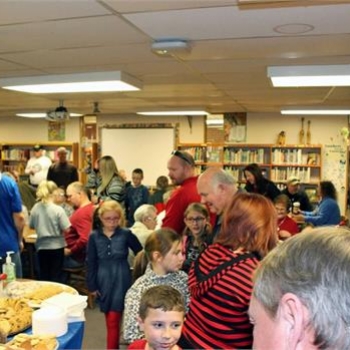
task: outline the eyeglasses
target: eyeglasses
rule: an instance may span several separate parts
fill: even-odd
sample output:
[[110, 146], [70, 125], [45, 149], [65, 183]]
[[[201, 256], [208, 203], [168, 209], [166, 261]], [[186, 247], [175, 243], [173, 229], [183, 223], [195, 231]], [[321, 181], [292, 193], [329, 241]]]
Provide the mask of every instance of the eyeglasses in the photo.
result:
[[104, 221], [111, 222], [115, 222], [121, 219], [119, 218], [121, 217], [102, 217], [100, 218]]
[[187, 163], [188, 164], [192, 166], [196, 165], [195, 164], [193, 160], [180, 151], [176, 150], [175, 150], [170, 154], [177, 157], [181, 159]]
[[151, 221], [157, 222], [157, 217], [150, 217], [150, 216], [146, 218]]
[[188, 217], [190, 218], [186, 218], [185, 220], [190, 223], [198, 223], [203, 221], [206, 219], [203, 217], [194, 217], [196, 218]]

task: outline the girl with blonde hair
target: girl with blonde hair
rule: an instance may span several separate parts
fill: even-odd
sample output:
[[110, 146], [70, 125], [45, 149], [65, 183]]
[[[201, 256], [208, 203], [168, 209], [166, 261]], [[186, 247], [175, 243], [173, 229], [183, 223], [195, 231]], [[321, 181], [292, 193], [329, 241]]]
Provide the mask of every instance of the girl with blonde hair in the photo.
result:
[[124, 307], [124, 299], [126, 292], [131, 284], [131, 276], [130, 267], [127, 260], [129, 248], [136, 254], [143, 249], [136, 236], [128, 229], [124, 228], [125, 224], [124, 210], [118, 202], [111, 200], [107, 200], [102, 203], [98, 210], [98, 214], [101, 225], [90, 234], [88, 243], [87, 254], [87, 281], [88, 289], [96, 295], [96, 300], [105, 316], [107, 331], [107, 349], [119, 349], [119, 345], [120, 323]]
[[62, 272], [64, 257], [64, 251], [65, 243], [64, 234], [71, 225], [69, 220], [63, 208], [54, 203], [54, 194], [57, 189], [57, 185], [52, 181], [43, 180], [38, 186], [36, 194], [38, 201], [33, 207], [30, 214], [29, 223], [30, 228], [35, 229], [37, 235], [37, 239], [35, 244], [38, 256], [39, 266], [39, 276], [41, 280], [60, 282], [62, 281]]
[[119, 174], [117, 166], [113, 157], [108, 155], [103, 157], [96, 161], [95, 167], [89, 174], [88, 178], [87, 187], [96, 189], [96, 192], [99, 200], [105, 200], [109, 199], [114, 200], [118, 202], [124, 207], [125, 195], [125, 182]]

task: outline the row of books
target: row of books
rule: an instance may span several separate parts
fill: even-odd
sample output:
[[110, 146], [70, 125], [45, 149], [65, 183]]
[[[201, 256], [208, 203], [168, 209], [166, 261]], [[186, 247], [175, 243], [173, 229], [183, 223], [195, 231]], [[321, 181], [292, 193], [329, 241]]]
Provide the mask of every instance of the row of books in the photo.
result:
[[264, 149], [249, 150], [245, 149], [225, 149], [224, 154], [224, 162], [226, 163], [249, 164], [249, 163], [266, 164], [266, 159], [267, 155]]
[[[18, 161], [19, 160], [26, 161], [32, 157], [34, 156], [34, 151], [27, 149], [3, 149], [1, 152], [1, 159], [4, 160], [14, 160]], [[47, 150], [43, 152], [46, 156], [53, 160], [57, 159], [57, 151], [55, 150]], [[73, 153], [68, 150], [67, 156], [67, 160], [71, 161], [72, 154]]]
[[275, 149], [272, 153], [272, 164], [287, 164], [310, 165], [320, 165], [320, 154], [312, 152], [305, 152], [301, 149], [289, 150], [285, 150]]
[[283, 182], [287, 181], [290, 177], [294, 176], [300, 179], [301, 182], [307, 183], [312, 182], [311, 169], [310, 167], [296, 167], [298, 168], [293, 167], [287, 168], [272, 168], [271, 171], [271, 180], [277, 182]]

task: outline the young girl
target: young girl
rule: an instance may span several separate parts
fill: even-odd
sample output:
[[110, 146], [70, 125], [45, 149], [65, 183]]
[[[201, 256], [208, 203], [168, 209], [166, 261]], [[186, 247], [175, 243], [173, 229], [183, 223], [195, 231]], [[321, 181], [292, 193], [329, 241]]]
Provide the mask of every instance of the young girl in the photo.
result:
[[100, 227], [94, 230], [89, 237], [87, 252], [87, 281], [88, 289], [95, 294], [97, 303], [98, 301], [101, 311], [105, 313], [106, 324], [107, 328], [107, 349], [119, 349], [120, 322], [124, 306], [124, 300], [125, 294], [131, 284], [131, 276], [130, 267], [127, 260], [129, 247], [136, 254], [142, 250], [142, 246], [135, 235], [127, 229], [123, 228], [125, 224], [124, 212], [120, 204], [113, 200], [107, 200], [101, 204], [98, 210], [98, 215], [101, 223]]
[[183, 271], [179, 271], [183, 264], [182, 245], [181, 237], [172, 229], [163, 228], [153, 232], [147, 239], [144, 250], [137, 255], [134, 265], [134, 279], [140, 276], [128, 291], [125, 300], [124, 327], [124, 339], [129, 343], [142, 338], [144, 333], [139, 330], [137, 323], [141, 296], [143, 292], [154, 286], [161, 285], [169, 285], [181, 292], [187, 306], [189, 302], [188, 279], [187, 274]]
[[210, 237], [211, 231], [209, 221], [209, 213], [207, 209], [203, 204], [199, 203], [191, 203], [187, 208], [184, 214], [184, 220], [186, 227], [183, 233], [184, 240], [183, 241], [183, 253], [185, 260], [181, 269], [188, 273], [191, 266], [192, 262], [196, 260], [200, 253], [207, 247]]
[[69, 220], [63, 208], [58, 205], [54, 204], [54, 194], [57, 189], [57, 185], [53, 182], [44, 180], [39, 185], [36, 192], [37, 198], [40, 202], [36, 203], [31, 210], [29, 224], [30, 228], [35, 229], [37, 234], [36, 247], [38, 253], [39, 271], [40, 279], [48, 281], [62, 282], [62, 272], [64, 257], [64, 250], [65, 244], [64, 233], [71, 225]]

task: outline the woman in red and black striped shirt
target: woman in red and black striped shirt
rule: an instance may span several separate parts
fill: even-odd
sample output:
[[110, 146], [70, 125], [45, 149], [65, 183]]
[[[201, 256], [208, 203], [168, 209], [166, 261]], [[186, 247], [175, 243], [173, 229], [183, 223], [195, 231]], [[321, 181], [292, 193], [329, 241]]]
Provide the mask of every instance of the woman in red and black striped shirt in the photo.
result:
[[252, 349], [252, 327], [247, 313], [253, 285], [252, 276], [261, 258], [267, 254], [278, 243], [277, 229], [276, 225], [277, 221], [276, 212], [271, 201], [258, 194], [240, 193], [235, 196], [224, 214], [221, 230], [214, 243], [203, 252], [192, 267], [189, 274], [189, 285], [191, 296], [190, 304], [179, 345], [186, 349]]

